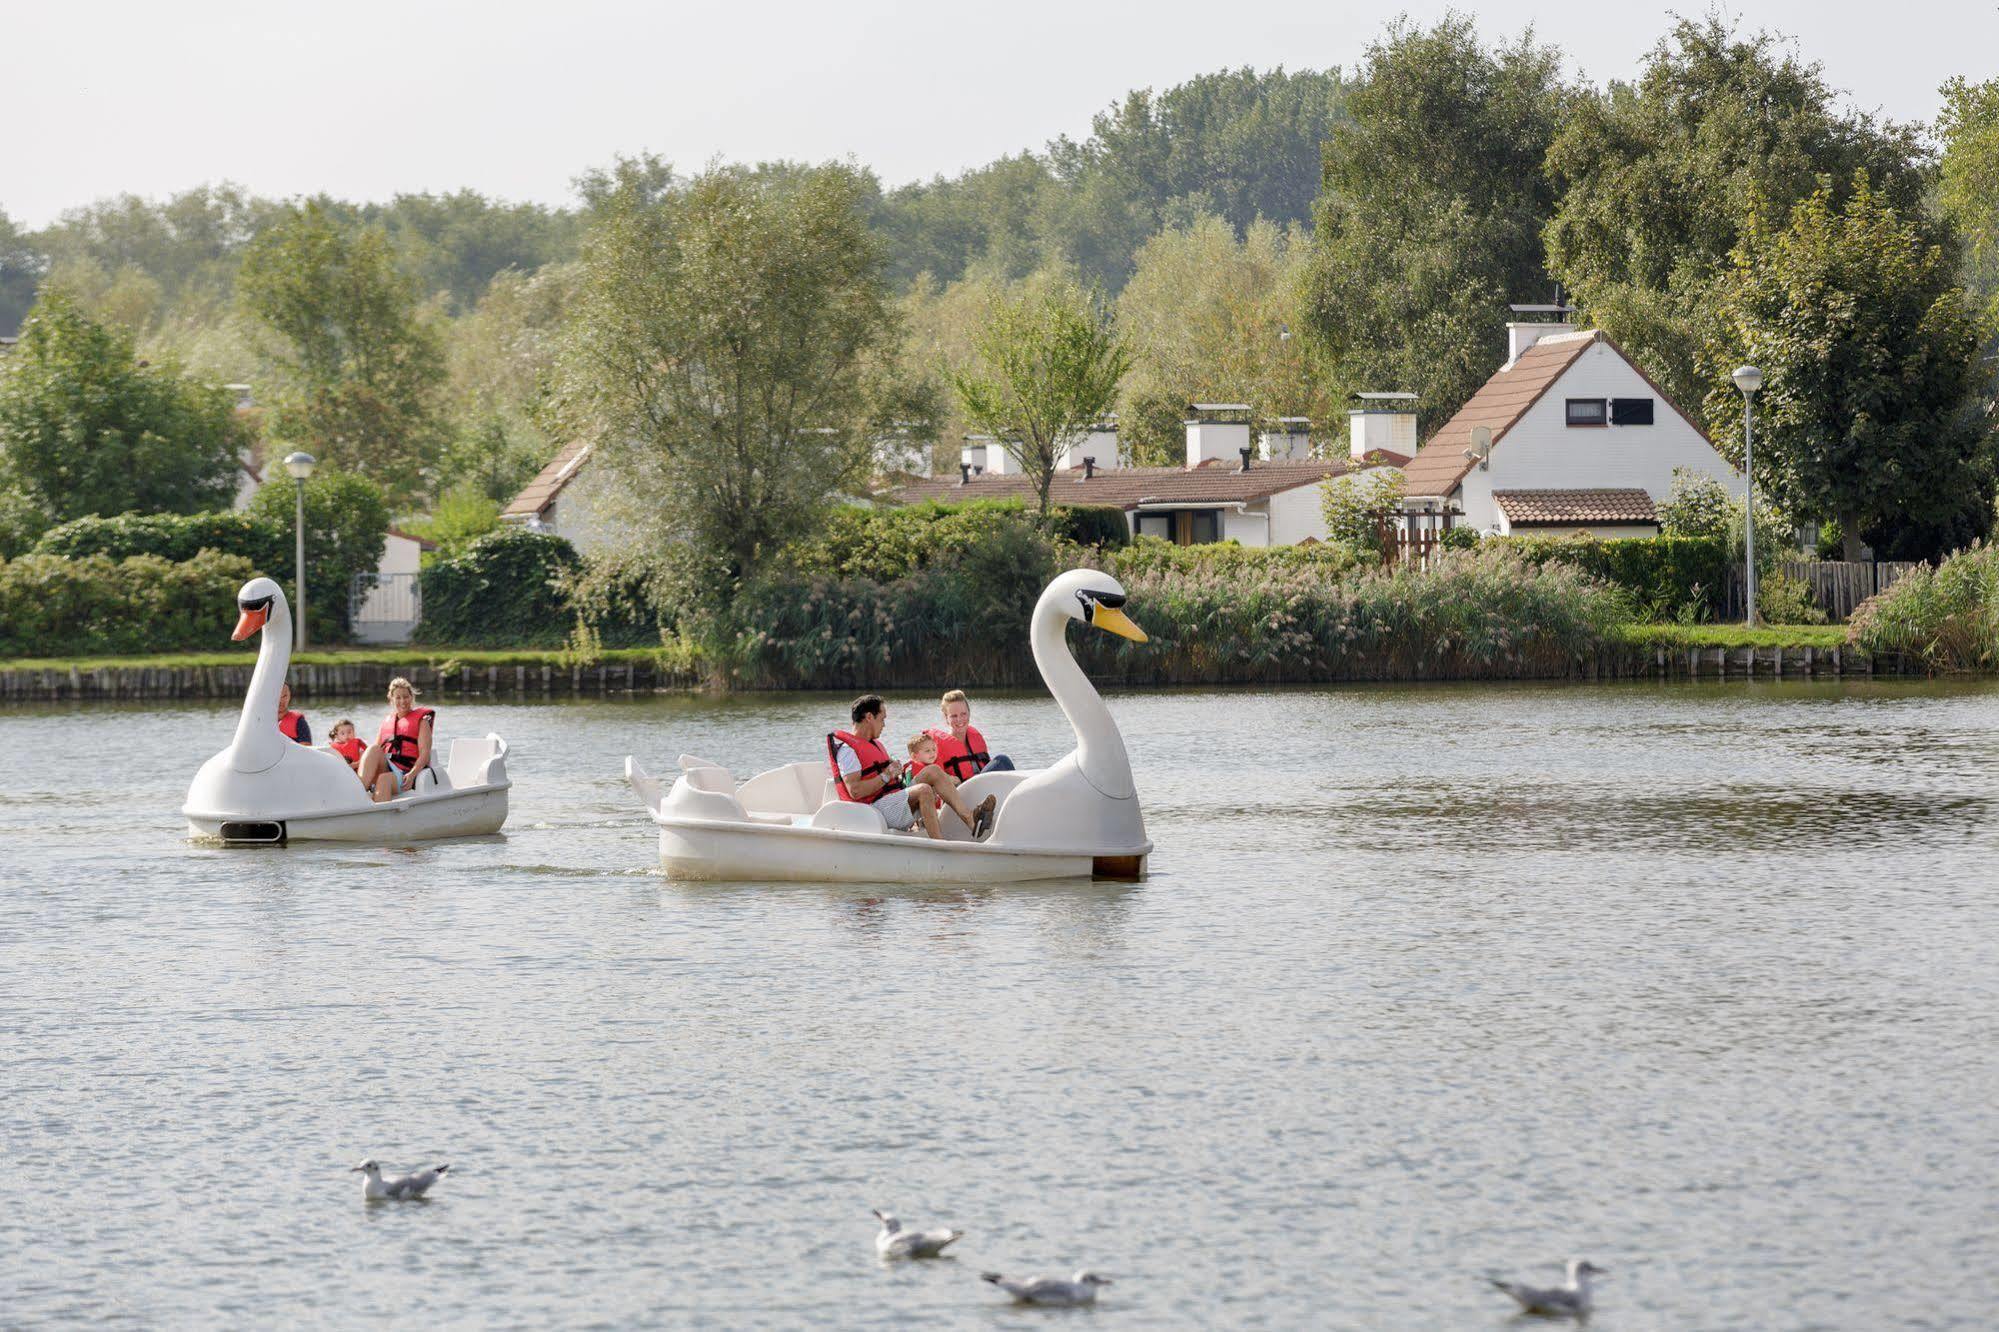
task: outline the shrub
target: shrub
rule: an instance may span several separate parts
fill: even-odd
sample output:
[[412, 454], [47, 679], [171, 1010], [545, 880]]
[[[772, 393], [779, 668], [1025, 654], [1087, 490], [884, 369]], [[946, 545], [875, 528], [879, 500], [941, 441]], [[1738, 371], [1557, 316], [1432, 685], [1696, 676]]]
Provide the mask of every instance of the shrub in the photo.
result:
[[462, 646], [560, 646], [566, 641], [574, 622], [565, 588], [582, 561], [572, 545], [562, 537], [508, 526], [476, 540], [460, 555], [432, 560], [420, 573], [422, 608], [416, 636], [422, 642]]
[[1113, 506], [1057, 506], [1053, 511], [1055, 531], [1064, 539], [1078, 546], [1114, 549], [1124, 547], [1131, 539], [1129, 523], [1123, 510]]
[[0, 654], [11, 656], [77, 655], [227, 649], [238, 589], [256, 573], [243, 557], [205, 550], [189, 561], [173, 562], [148, 553], [117, 560], [98, 553], [74, 559], [38, 552], [0, 563]]
[[1948, 557], [1935, 568], [1918, 567], [1856, 609], [1848, 625], [1848, 640], [1871, 654], [1898, 654], [1919, 659], [1932, 671], [1989, 670], [1999, 665], [1999, 546], [1978, 544]]
[[[356, 575], [375, 575], [382, 560], [389, 521], [387, 502], [380, 487], [365, 477], [322, 467], [304, 484], [309, 632], [315, 642], [346, 638], [349, 630], [349, 592]], [[273, 577], [285, 577], [275, 570], [294, 570], [297, 483], [274, 467], [274, 473], [252, 499], [248, 516], [280, 534], [284, 553], [276, 565], [262, 570]]]
[[1473, 552], [1445, 553], [1429, 570], [1369, 568], [1336, 572], [1330, 567], [1268, 565], [1220, 578], [1200, 568], [1151, 568], [1125, 581], [1134, 617], [1152, 638], [1143, 646], [1092, 635], [1075, 640], [1079, 655], [1094, 673], [1126, 683], [1292, 682], [1380, 678], [1468, 678], [1561, 674], [1600, 649], [1630, 614], [1625, 593], [1567, 563], [1536, 564], [1495, 543]]
[[801, 574], [890, 581], [935, 564], [951, 563], [966, 552], [988, 542], [1017, 540], [1022, 532], [1045, 545], [1030, 513], [1019, 500], [988, 500], [957, 504], [930, 502], [887, 508], [840, 507], [832, 510], [818, 536], [786, 547], [780, 562]]
[[49, 527], [49, 520], [41, 505], [19, 490], [11, 487], [0, 486], [0, 559], [8, 559], [30, 552]]
[[220, 511], [194, 514], [129, 514], [113, 517], [84, 516], [45, 531], [35, 547], [35, 552], [75, 559], [98, 554], [117, 559], [149, 554], [176, 563], [191, 560], [203, 549], [243, 557], [268, 577], [287, 574], [293, 555], [290, 513], [282, 527], [239, 513]]
[[1334, 577], [1359, 569], [1366, 558], [1353, 548], [1332, 542], [1307, 546], [1245, 547], [1233, 541], [1199, 545], [1181, 546], [1156, 537], [1139, 537], [1123, 550], [1107, 553], [1101, 560], [1102, 567], [1122, 582], [1145, 574], [1172, 571], [1219, 578], [1256, 576], [1279, 570], [1312, 569]]
[[1488, 538], [1486, 545], [1505, 545], [1531, 564], [1567, 563], [1625, 590], [1641, 615], [1660, 620], [1709, 619], [1722, 613], [1733, 562], [1725, 542], [1718, 538], [1666, 537], [1604, 540], [1587, 537], [1522, 537]]
[[1816, 604], [1810, 585], [1803, 580], [1776, 570], [1759, 576], [1757, 592], [1758, 609], [1763, 622], [1776, 625], [1814, 625], [1827, 623], [1827, 613]]

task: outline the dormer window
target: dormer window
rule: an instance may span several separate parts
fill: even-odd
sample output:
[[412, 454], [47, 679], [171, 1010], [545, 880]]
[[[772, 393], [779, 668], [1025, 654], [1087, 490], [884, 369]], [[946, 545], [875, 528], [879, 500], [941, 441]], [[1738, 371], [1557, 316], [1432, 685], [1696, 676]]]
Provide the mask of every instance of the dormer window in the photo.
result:
[[1566, 424], [1571, 427], [1601, 427], [1607, 424], [1607, 402], [1603, 399], [1566, 399]]

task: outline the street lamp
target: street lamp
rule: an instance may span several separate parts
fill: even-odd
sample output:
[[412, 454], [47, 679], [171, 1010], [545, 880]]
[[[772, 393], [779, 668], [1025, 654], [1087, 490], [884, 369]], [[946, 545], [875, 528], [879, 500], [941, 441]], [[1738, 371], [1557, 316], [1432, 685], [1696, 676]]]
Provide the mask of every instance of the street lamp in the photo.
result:
[[296, 609], [294, 617], [295, 633], [294, 652], [303, 652], [306, 645], [305, 545], [304, 532], [304, 500], [305, 484], [315, 470], [317, 460], [311, 455], [300, 450], [287, 455], [283, 460], [284, 466], [297, 483], [295, 532], [296, 536]]
[[1756, 564], [1754, 546], [1753, 414], [1753, 400], [1763, 383], [1763, 373], [1754, 366], [1744, 365], [1733, 371], [1732, 380], [1745, 400], [1745, 475], [1747, 479], [1745, 506], [1747, 625], [1753, 628], [1757, 620]]

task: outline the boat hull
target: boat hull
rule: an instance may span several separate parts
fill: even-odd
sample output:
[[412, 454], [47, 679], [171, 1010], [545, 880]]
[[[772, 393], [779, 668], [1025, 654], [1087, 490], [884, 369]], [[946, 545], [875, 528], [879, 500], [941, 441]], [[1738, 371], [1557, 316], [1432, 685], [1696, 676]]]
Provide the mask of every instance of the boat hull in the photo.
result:
[[190, 837], [209, 840], [270, 843], [309, 840], [386, 844], [498, 833], [509, 815], [507, 786], [448, 791], [408, 797], [356, 810], [298, 815], [185, 811]]
[[939, 841], [898, 834], [873, 834], [716, 821], [660, 822], [660, 856], [664, 871], [677, 878], [718, 881], [888, 883], [1001, 883], [1093, 877], [1102, 865], [1111, 867], [1104, 877], [1141, 878], [1149, 845], [1112, 855], [1001, 847], [958, 841]]

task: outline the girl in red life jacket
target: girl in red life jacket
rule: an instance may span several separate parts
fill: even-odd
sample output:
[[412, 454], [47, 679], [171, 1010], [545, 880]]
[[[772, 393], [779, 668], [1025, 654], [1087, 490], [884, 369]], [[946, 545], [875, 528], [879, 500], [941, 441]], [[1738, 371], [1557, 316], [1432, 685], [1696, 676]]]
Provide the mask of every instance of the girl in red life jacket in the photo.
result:
[[[903, 768], [903, 779], [905, 783], [914, 782], [918, 773], [938, 762], [938, 742], [927, 733], [921, 732], [909, 739], [907, 746], [909, 758]], [[941, 797], [934, 797], [933, 808], [942, 809]]]
[[407, 678], [398, 677], [389, 682], [388, 695], [391, 711], [381, 726], [377, 742], [364, 755], [359, 775], [377, 802], [387, 801], [414, 788], [418, 775], [431, 764], [434, 710], [414, 705], [415, 688]]
[[281, 683], [278, 705], [278, 729], [289, 739], [296, 743], [310, 747], [312, 743], [310, 727], [302, 713], [291, 710], [291, 692], [288, 683]]
[[357, 769], [366, 746], [358, 737], [354, 723], [349, 719], [342, 719], [333, 726], [330, 735], [329, 748], [347, 762], [350, 767]]

